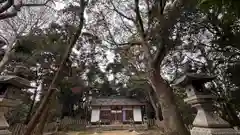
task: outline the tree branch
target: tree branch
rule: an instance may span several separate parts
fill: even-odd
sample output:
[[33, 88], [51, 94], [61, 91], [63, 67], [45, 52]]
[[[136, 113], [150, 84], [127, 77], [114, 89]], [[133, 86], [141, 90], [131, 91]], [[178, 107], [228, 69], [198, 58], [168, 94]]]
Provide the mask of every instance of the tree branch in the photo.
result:
[[162, 46], [161, 44], [157, 51], [155, 55], [154, 56], [152, 64], [153, 67], [158, 68], [160, 66], [161, 62], [164, 58], [165, 55], [167, 51], [166, 50], [165, 45], [162, 44]]
[[48, 0], [44, 3], [37, 4], [31, 3], [23, 4], [20, 6], [25, 7], [32, 7], [41, 6], [45, 6], [52, 0]]
[[[0, 8], [0, 20], [6, 19], [9, 18], [16, 16], [17, 16], [17, 12], [20, 11], [21, 8], [24, 7], [34, 7], [41, 6], [45, 6], [52, 0], [48, 0], [44, 3], [38, 4], [29, 3], [27, 4], [23, 4], [21, 0], [20, 3], [16, 5], [14, 5], [14, 0], [8, 0], [8, 2], [4, 5], [1, 7]], [[12, 5], [13, 7], [12, 11], [7, 11]], [[0, 1], [0, 3], [5, 1], [3, 0], [4, 1]], [[8, 12], [5, 12], [6, 11]], [[4, 12], [6, 13], [3, 13]]]
[[137, 45], [141, 45], [141, 42], [129, 42], [125, 43], [120, 43], [117, 45], [131, 45], [132, 46]]
[[142, 19], [140, 14], [139, 5], [139, 0], [135, 0], [135, 7], [136, 19], [140, 34], [141, 34], [142, 38], [146, 39], [145, 38], [145, 33]]
[[123, 13], [118, 10], [117, 9], [112, 1], [110, 0], [111, 3], [113, 7], [113, 10], [119, 14], [121, 16], [129, 20], [130, 21], [134, 22], [135, 20], [132, 18], [127, 16]]
[[8, 0], [0, 0], [0, 4], [1, 4], [7, 1]]
[[107, 22], [103, 13], [101, 11], [100, 13], [103, 19], [104, 23], [105, 26], [108, 32], [110, 37], [112, 40], [114, 44], [118, 46], [118, 45], [110, 29], [107, 24]]
[[9, 9], [14, 3], [14, 0], [7, 0], [7, 3], [0, 7], [0, 13], [2, 13]]
[[139, 0], [135, 0], [135, 5], [136, 21], [136, 25], [137, 29], [140, 34], [142, 44], [145, 54], [145, 59], [149, 62], [153, 61], [152, 60], [152, 56], [150, 51], [150, 47], [146, 39], [146, 35], [144, 29], [144, 27], [140, 12], [139, 7]]
[[[164, 9], [162, 12], [162, 16], [157, 17], [158, 19], [159, 25], [158, 23], [157, 29], [159, 32], [161, 39], [161, 46], [159, 47], [157, 52], [154, 57], [153, 65], [158, 66], [161, 62], [163, 58], [165, 53], [166, 53], [174, 47], [174, 44], [170, 42], [169, 37], [172, 30], [177, 21], [177, 18], [179, 18], [183, 9], [190, 3], [191, 3], [190, 0], [175, 0], [170, 4], [162, 4], [165, 5], [164, 8]], [[196, 4], [195, 0], [193, 3]], [[168, 44], [167, 46], [165, 45]]]
[[150, 5], [149, 0], [145, 0], [145, 2], [147, 5], [148, 19], [148, 26], [147, 28], [149, 31], [151, 22], [150, 19], [151, 21], [150, 16]]
[[129, 28], [125, 22], [123, 17], [121, 15], [120, 18], [125, 28], [133, 35], [134, 35], [134, 34], [131, 29], [132, 28]]

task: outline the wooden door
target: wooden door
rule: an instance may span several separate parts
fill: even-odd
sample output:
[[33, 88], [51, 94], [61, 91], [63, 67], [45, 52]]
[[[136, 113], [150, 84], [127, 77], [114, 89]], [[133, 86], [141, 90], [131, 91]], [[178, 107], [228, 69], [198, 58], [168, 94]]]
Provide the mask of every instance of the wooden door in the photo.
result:
[[123, 120], [122, 116], [123, 116], [122, 112], [120, 113], [116, 113], [116, 121], [121, 122], [122, 122], [122, 118]]
[[115, 124], [122, 123], [123, 115], [123, 113], [121, 112], [112, 112], [112, 123]]

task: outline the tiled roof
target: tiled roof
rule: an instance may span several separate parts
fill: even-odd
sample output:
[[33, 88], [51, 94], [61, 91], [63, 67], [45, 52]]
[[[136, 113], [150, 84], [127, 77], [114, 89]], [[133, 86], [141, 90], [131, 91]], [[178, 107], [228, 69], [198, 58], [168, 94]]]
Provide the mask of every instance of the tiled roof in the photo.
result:
[[124, 97], [118, 98], [120, 97], [110, 97], [108, 98], [98, 98], [92, 99], [91, 106], [104, 106], [119, 105], [143, 105], [145, 104], [138, 101], [139, 100]]

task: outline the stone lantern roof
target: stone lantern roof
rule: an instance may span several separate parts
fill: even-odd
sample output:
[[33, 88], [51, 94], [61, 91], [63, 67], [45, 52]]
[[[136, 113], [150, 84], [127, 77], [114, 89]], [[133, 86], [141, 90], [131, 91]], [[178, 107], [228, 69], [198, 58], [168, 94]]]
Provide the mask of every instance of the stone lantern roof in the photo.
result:
[[[8, 129], [9, 126], [4, 116], [4, 113], [8, 112], [10, 109], [11, 108], [19, 104], [21, 104], [21, 101], [15, 96], [18, 95], [21, 91], [21, 89], [28, 88], [35, 88], [31, 86], [31, 82], [25, 78], [28, 78], [29, 74], [28, 73], [28, 69], [23, 67], [16, 66], [14, 70], [13, 74], [6, 75], [4, 76], [0, 76], [0, 83], [1, 87], [0, 90], [1, 94], [0, 97], [0, 134], [5, 135], [11, 135], [11, 133]], [[10, 87], [8, 86], [11, 85]]]
[[29, 88], [33, 88], [35, 87], [31, 86], [31, 82], [28, 80], [31, 75], [31, 74], [28, 68], [24, 66], [20, 65], [16, 65], [13, 72], [8, 73], [8, 75], [0, 76], [0, 84], [9, 84], [16, 87], [22, 89]]
[[175, 86], [181, 86], [183, 87], [189, 84], [196, 83], [200, 84], [204, 84], [205, 83], [213, 80], [214, 78], [215, 80], [215, 76], [211, 76], [204, 73], [186, 73], [186, 74], [175, 80], [172, 85]]
[[27, 80], [21, 77], [12, 75], [9, 75], [5, 76], [0, 76], [0, 84], [10, 84], [19, 88], [33, 88], [35, 87], [31, 86], [30, 81]]

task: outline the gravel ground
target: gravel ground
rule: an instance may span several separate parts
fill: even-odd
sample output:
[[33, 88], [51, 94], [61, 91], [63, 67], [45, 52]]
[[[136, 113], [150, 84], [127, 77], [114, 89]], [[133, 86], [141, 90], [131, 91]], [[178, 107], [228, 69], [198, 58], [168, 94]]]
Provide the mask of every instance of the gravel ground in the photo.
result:
[[138, 132], [134, 131], [130, 132], [127, 130], [122, 130], [118, 131], [106, 131], [99, 133], [92, 133], [76, 132], [70, 132], [66, 134], [71, 135], [164, 135], [160, 132], [152, 130], [146, 131], [138, 131], [140, 132], [136, 131]]

